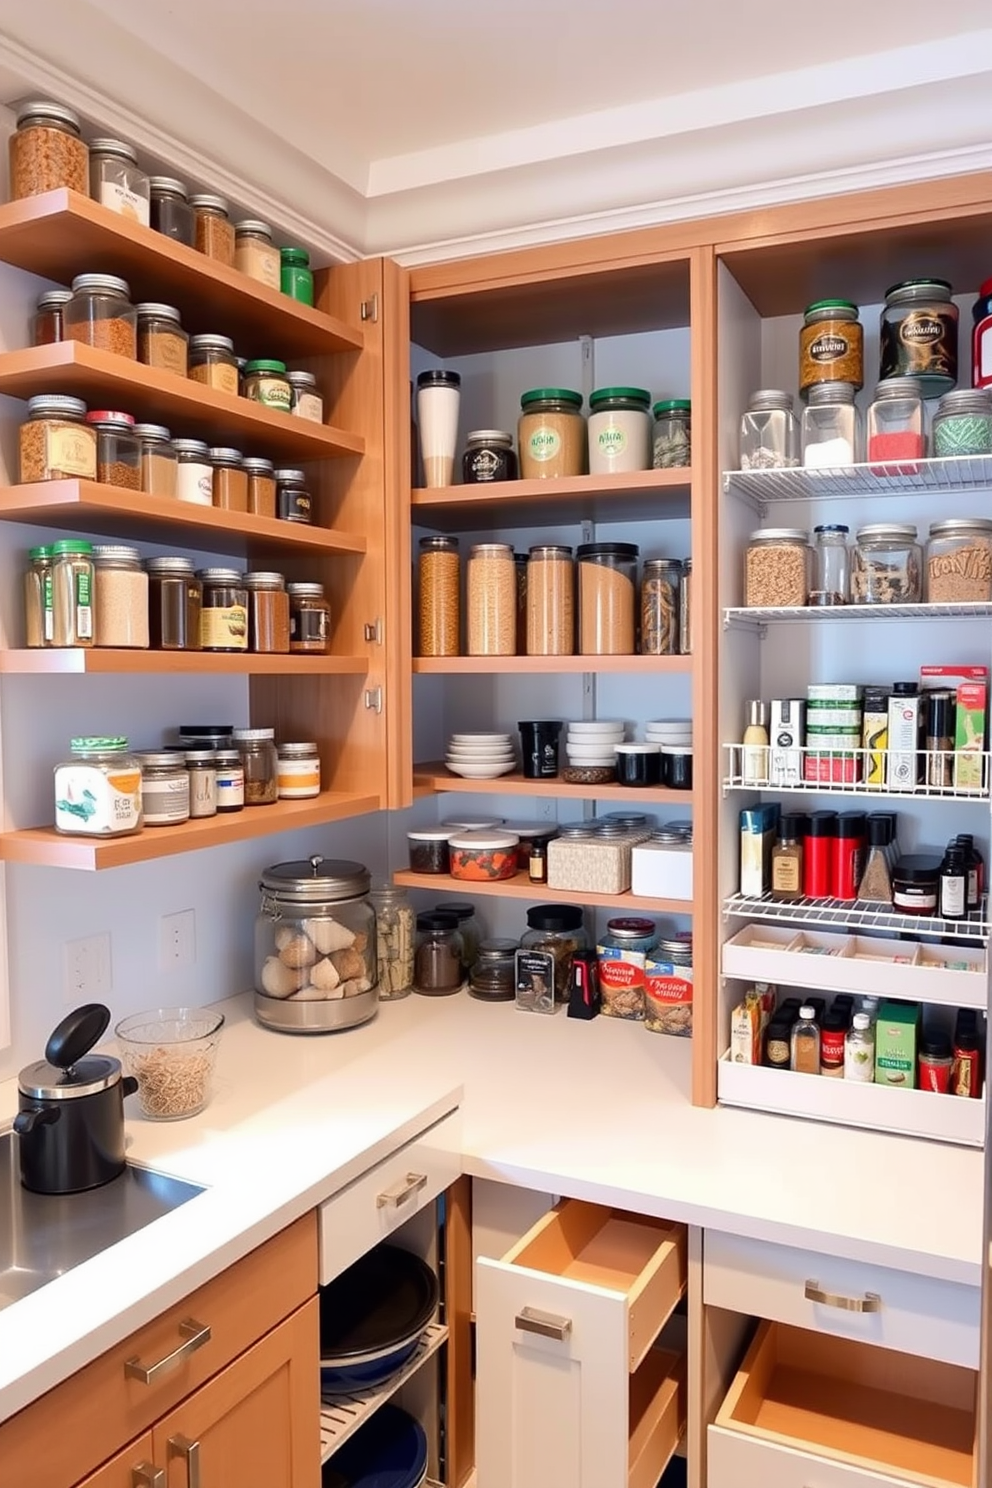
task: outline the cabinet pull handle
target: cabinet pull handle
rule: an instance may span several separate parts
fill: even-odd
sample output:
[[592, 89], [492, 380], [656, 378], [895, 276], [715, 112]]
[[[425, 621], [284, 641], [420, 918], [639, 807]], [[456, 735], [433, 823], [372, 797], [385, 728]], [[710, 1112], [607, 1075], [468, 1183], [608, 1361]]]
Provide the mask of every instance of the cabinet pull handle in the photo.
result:
[[516, 1316], [515, 1325], [519, 1330], [565, 1342], [571, 1333], [572, 1323], [570, 1318], [552, 1314], [525, 1306]]
[[125, 1377], [139, 1380], [142, 1384], [152, 1384], [176, 1367], [209, 1341], [211, 1337], [210, 1325], [202, 1325], [190, 1317], [179, 1322], [179, 1333], [185, 1341], [170, 1354], [150, 1365], [144, 1365], [136, 1355], [124, 1363]]
[[428, 1182], [428, 1174], [407, 1173], [406, 1178], [393, 1188], [379, 1193], [376, 1198], [376, 1205], [377, 1209], [388, 1208], [397, 1208], [416, 1193], [424, 1189]]
[[156, 1468], [153, 1463], [144, 1461], [132, 1467], [131, 1478], [131, 1488], [166, 1488], [166, 1479], [164, 1470]]
[[200, 1444], [198, 1440], [192, 1441], [181, 1434], [168, 1438], [168, 1456], [174, 1459], [178, 1458], [184, 1462], [186, 1468], [187, 1488], [201, 1488], [200, 1471]]
[[808, 1279], [805, 1284], [804, 1295], [807, 1300], [837, 1309], [855, 1313], [875, 1313], [881, 1311], [882, 1301], [880, 1295], [866, 1290], [862, 1298], [850, 1297], [821, 1290], [816, 1280]]

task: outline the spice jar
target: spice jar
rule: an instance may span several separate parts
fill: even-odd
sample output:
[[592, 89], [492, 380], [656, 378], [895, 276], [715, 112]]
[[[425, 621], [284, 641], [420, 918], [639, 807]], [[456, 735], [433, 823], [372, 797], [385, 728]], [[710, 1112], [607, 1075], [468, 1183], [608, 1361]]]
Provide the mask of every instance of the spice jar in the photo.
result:
[[823, 524], [814, 528], [813, 566], [809, 603], [820, 607], [842, 605], [848, 603], [850, 582], [849, 569], [849, 554], [847, 542], [849, 528], [843, 524]]
[[283, 412], [290, 412], [292, 400], [292, 389], [287, 379], [286, 366], [282, 361], [270, 359], [257, 359], [246, 362], [241, 387], [241, 395], [250, 401], [254, 401], [268, 408]]
[[978, 388], [953, 390], [940, 398], [932, 424], [932, 453], [938, 457], [972, 456], [992, 453], [992, 390]]
[[515, 940], [507, 938], [492, 938], [480, 942], [476, 958], [470, 969], [469, 986], [470, 995], [483, 1001], [496, 1002], [513, 1001], [515, 996], [515, 954], [518, 944]]
[[203, 586], [200, 632], [201, 649], [207, 651], [239, 652], [248, 650], [247, 590], [244, 585], [243, 575], [235, 570], [224, 568], [207, 568], [197, 572]]
[[56, 765], [54, 770], [55, 830], [62, 834], [107, 837], [131, 834], [140, 830], [142, 823], [142, 773], [139, 758], [129, 753], [126, 737], [74, 737], [70, 744], [70, 758]]
[[208, 458], [208, 446], [200, 440], [176, 438], [173, 442], [177, 460], [176, 475], [176, 495], [179, 500], [209, 507], [213, 502], [213, 471]]
[[273, 462], [259, 457], [245, 457], [242, 462], [242, 467], [247, 477], [247, 509], [251, 514], [272, 518], [276, 517], [276, 487]]
[[741, 420], [740, 441], [740, 466], [743, 471], [788, 468], [797, 466], [798, 433], [791, 393], [779, 390], [764, 389], [752, 394]]
[[300, 370], [286, 372], [286, 378], [291, 390], [290, 412], [295, 416], [317, 423], [323, 423], [324, 412], [323, 407], [323, 400], [318, 390], [316, 376], [312, 373]]
[[280, 254], [272, 239], [272, 231], [267, 224], [259, 220], [245, 219], [235, 225], [234, 267], [242, 273], [276, 290], [280, 289]]
[[109, 138], [98, 138], [91, 141], [89, 151], [90, 196], [104, 206], [130, 220], [147, 227], [150, 222], [150, 183], [148, 175], [138, 167], [136, 150], [125, 141]]
[[178, 458], [169, 431], [165, 426], [153, 424], [135, 424], [133, 432], [138, 440], [140, 448], [140, 489], [148, 495], [176, 498]]
[[275, 732], [273, 728], [248, 728], [233, 730], [233, 741], [241, 756], [245, 780], [245, 805], [251, 806], [275, 803], [278, 798], [278, 756], [274, 740]]
[[64, 338], [78, 341], [97, 349], [133, 360], [137, 358], [136, 310], [130, 301], [130, 291], [127, 281], [114, 275], [87, 272], [73, 278], [71, 297], [63, 309]]
[[458, 538], [445, 536], [429, 536], [420, 538], [418, 565], [418, 628], [417, 655], [424, 657], [447, 657], [460, 655], [460, 566]]
[[525, 479], [544, 479], [577, 476], [587, 472], [587, 441], [585, 421], [581, 413], [582, 395], [576, 391], [559, 388], [538, 388], [521, 395], [521, 411], [517, 432], [521, 476]]
[[190, 816], [190, 779], [183, 753], [178, 751], [143, 751], [136, 753], [141, 767], [141, 796], [144, 827], [153, 827], [174, 825], [187, 821]]
[[191, 336], [189, 344], [188, 377], [204, 385], [234, 396], [239, 393], [238, 367], [231, 338], [220, 334], [207, 333]]
[[95, 429], [97, 438], [97, 478], [99, 482], [131, 490], [141, 490], [141, 444], [135, 433], [135, 421], [133, 416], [122, 411], [106, 410], [93, 410], [86, 415], [86, 422]]
[[286, 584], [286, 591], [289, 596], [289, 651], [317, 655], [325, 655], [331, 649], [331, 608], [324, 594], [324, 584]]
[[278, 761], [278, 794], [280, 799], [303, 799], [317, 797], [320, 792], [320, 761], [317, 744], [311, 741], [299, 742], [284, 742], [278, 745], [277, 753]]
[[526, 915], [528, 928], [522, 937], [516, 959], [517, 982], [516, 997], [518, 1005], [529, 1010], [551, 1010], [554, 1003], [567, 1003], [571, 978], [574, 952], [587, 946], [582, 907], [566, 904], [543, 904], [530, 907]]
[[15, 131], [9, 139], [9, 180], [11, 201], [63, 188], [87, 195], [89, 190], [88, 148], [81, 138], [80, 122], [75, 112], [60, 104], [42, 100], [33, 100], [18, 106]]
[[[926, 452], [925, 420], [921, 381], [911, 377], [894, 377], [877, 385], [867, 416], [867, 457], [869, 462], [887, 464], [909, 458], [922, 457]], [[917, 469], [915, 465], [897, 466], [894, 474], [912, 474]]]
[[920, 380], [924, 398], [936, 397], [953, 388], [957, 380], [958, 309], [953, 302], [950, 282], [939, 279], [912, 279], [894, 285], [887, 291], [880, 321], [879, 380], [911, 378]]
[[190, 816], [194, 819], [208, 818], [217, 814], [217, 787], [216, 760], [213, 748], [187, 749], [184, 756], [189, 781], [190, 803]]
[[239, 751], [230, 749], [219, 749], [214, 751], [214, 763], [216, 783], [217, 811], [222, 814], [237, 812], [244, 808], [245, 789], [244, 770]]
[[992, 600], [992, 520], [977, 518], [944, 520], [931, 524], [926, 552], [926, 600], [932, 603], [985, 602]]
[[469, 655], [486, 656], [508, 656], [516, 654], [516, 578], [512, 546], [487, 542], [470, 548], [467, 572], [467, 650]]
[[[689, 1037], [692, 1031], [693, 973], [693, 932], [682, 932], [671, 938], [659, 938], [654, 948], [645, 954], [644, 1029], [672, 1036]], [[788, 1064], [788, 1046], [784, 1061]]]
[[144, 364], [173, 373], [184, 378], [188, 376], [188, 350], [189, 336], [182, 327], [180, 312], [175, 307], [155, 302], [144, 302], [136, 306], [138, 359]]
[[190, 196], [189, 203], [194, 217], [194, 246], [200, 253], [233, 268], [235, 259], [235, 233], [228, 214], [228, 203], [224, 197], [208, 193]]
[[650, 393], [644, 389], [629, 387], [610, 387], [594, 391], [590, 396], [590, 412], [587, 425], [588, 439], [588, 467], [591, 474], [628, 473], [651, 468], [652, 452], [650, 406]]
[[93, 548], [94, 582], [94, 644], [99, 647], [149, 648], [149, 585], [147, 573], [143, 571], [138, 550], [128, 546], [97, 545]]
[[946, 1094], [950, 1092], [951, 1075], [953, 1060], [950, 1040], [945, 1033], [921, 1031], [918, 1055], [917, 1088], [922, 1091]]
[[92, 544], [76, 539], [63, 539], [52, 544], [53, 645], [57, 647], [92, 647], [94, 641]]
[[820, 300], [806, 307], [803, 325], [800, 329], [800, 363], [799, 386], [800, 396], [806, 399], [813, 387], [839, 383], [851, 385], [856, 391], [863, 387], [863, 335], [857, 305], [845, 300]]
[[290, 603], [283, 575], [277, 572], [248, 572], [244, 577], [244, 585], [248, 592], [248, 647], [251, 652], [285, 654], [290, 651]]
[[517, 459], [513, 447], [513, 435], [507, 432], [496, 430], [473, 430], [467, 436], [466, 447], [462, 461], [462, 475], [464, 484], [500, 482], [517, 479]]
[[59, 343], [64, 339], [63, 314], [64, 308], [72, 296], [72, 290], [56, 289], [41, 294], [38, 299], [33, 324], [33, 334], [32, 345], [37, 346]]
[[307, 486], [305, 473], [301, 469], [291, 468], [275, 469], [277, 515], [278, 519], [304, 524], [311, 524], [313, 516], [312, 500]]
[[195, 233], [193, 213], [184, 184], [175, 178], [152, 175], [150, 179], [150, 224], [152, 228], [168, 238], [191, 247], [195, 246]]
[[884, 523], [867, 525], [858, 529], [851, 563], [851, 595], [853, 603], [916, 603], [922, 598], [922, 549], [917, 540], [917, 530], [914, 524]]
[[305, 305], [312, 306], [314, 302], [314, 285], [308, 252], [302, 248], [284, 247], [280, 251], [280, 286], [282, 293]]
[[243, 468], [241, 451], [230, 447], [213, 447], [208, 450], [208, 458], [212, 468], [212, 504], [219, 509], [246, 512], [248, 508], [248, 477]]
[[893, 904], [898, 913], [931, 916], [937, 913], [939, 875], [942, 858], [925, 854], [900, 855], [895, 864], [892, 875]]
[[574, 609], [574, 567], [571, 547], [551, 544], [531, 547], [526, 572], [526, 655], [571, 655], [574, 651], [575, 626]]
[[383, 1001], [398, 1000], [409, 995], [413, 988], [415, 916], [406, 889], [389, 884], [382, 884], [372, 889], [368, 897], [376, 916], [377, 967], [379, 998]]
[[691, 463], [691, 400], [675, 399], [656, 402], [653, 407], [654, 423], [652, 451], [652, 465], [654, 469], [689, 467]]
[[640, 653], [644, 655], [674, 655], [679, 653], [680, 627], [680, 597], [682, 565], [678, 560], [660, 559], [645, 561], [643, 568], [641, 589]]
[[579, 615], [578, 626], [578, 653], [588, 655], [632, 655], [635, 650], [635, 595], [636, 565], [639, 549], [635, 544], [606, 542], [583, 544], [577, 548]]
[[807, 532], [801, 529], [758, 529], [750, 535], [745, 555], [744, 572], [744, 606], [758, 608], [801, 607], [807, 604], [811, 578], [811, 556]]
[[152, 648], [170, 650], [201, 650], [200, 631], [202, 600], [202, 582], [195, 574], [192, 560], [181, 556], [164, 556], [146, 560], [149, 583], [149, 637]]
[[434, 912], [416, 915], [416, 942], [412, 991], [428, 996], [449, 995], [459, 992], [464, 985], [463, 946], [457, 920], [453, 915]]
[[809, 389], [807, 406], [803, 412], [801, 430], [803, 466], [815, 469], [835, 469], [850, 466], [860, 458], [861, 446], [860, 421], [854, 401], [855, 388], [852, 384], [843, 382], [823, 382]]
[[28, 567], [24, 573], [25, 589], [25, 618], [26, 644], [29, 649], [53, 645], [54, 632], [52, 549], [48, 544], [30, 548], [28, 554]]
[[65, 395], [43, 394], [30, 398], [27, 405], [28, 417], [19, 429], [19, 478], [22, 483], [79, 478], [95, 481], [97, 473], [97, 449], [96, 432], [85, 423], [86, 407], [82, 400]]
[[657, 929], [653, 920], [637, 917], [622, 917], [608, 920], [606, 932], [597, 946], [599, 983], [601, 995], [601, 1013], [606, 1016], [643, 1022], [645, 1014], [645, 959], [657, 943]]

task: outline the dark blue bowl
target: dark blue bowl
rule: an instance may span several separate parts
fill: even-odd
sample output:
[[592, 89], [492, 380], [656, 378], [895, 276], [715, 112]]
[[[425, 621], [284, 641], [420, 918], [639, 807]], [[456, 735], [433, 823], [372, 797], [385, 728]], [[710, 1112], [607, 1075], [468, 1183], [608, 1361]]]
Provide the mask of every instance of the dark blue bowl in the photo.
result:
[[419, 1488], [426, 1474], [428, 1455], [426, 1433], [415, 1419], [391, 1403], [385, 1403], [324, 1466], [322, 1473], [322, 1488]]
[[380, 1244], [320, 1291], [321, 1388], [326, 1392], [337, 1394], [381, 1384], [403, 1367], [414, 1354], [419, 1340], [437, 1307], [438, 1287], [436, 1275], [417, 1255], [392, 1245]]
[[355, 1360], [332, 1364], [322, 1359], [320, 1369], [321, 1387], [324, 1392], [338, 1394], [370, 1387], [383, 1383], [402, 1368], [413, 1356], [416, 1351], [422, 1329], [418, 1331], [412, 1340], [375, 1358], [361, 1361]]

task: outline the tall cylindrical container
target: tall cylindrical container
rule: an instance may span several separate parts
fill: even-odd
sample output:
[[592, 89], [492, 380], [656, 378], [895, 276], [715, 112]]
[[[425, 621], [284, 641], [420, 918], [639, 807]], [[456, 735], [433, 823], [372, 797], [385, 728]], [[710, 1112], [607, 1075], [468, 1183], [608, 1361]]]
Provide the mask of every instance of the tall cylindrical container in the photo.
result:
[[457, 372], [434, 369], [419, 373], [417, 380], [417, 418], [424, 483], [429, 489], [452, 485], [457, 441], [458, 419], [460, 400], [460, 376]]
[[512, 546], [503, 544], [487, 543], [475, 545], [470, 551], [467, 576], [467, 649], [470, 656], [507, 656], [516, 654], [516, 573]]
[[424, 657], [452, 657], [460, 654], [460, 561], [457, 538], [444, 536], [428, 536], [420, 539], [418, 570], [419, 590], [417, 655]]
[[550, 544], [531, 547], [527, 574], [527, 624], [526, 651], [528, 655], [571, 655], [574, 651], [574, 572], [571, 547]]

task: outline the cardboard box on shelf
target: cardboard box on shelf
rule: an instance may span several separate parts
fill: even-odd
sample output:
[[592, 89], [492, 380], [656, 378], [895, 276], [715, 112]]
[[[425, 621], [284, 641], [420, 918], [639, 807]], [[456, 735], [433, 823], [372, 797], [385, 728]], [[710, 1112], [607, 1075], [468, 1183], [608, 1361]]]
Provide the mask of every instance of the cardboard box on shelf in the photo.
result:
[[914, 1089], [916, 1084], [917, 1038], [919, 1015], [918, 1005], [886, 1001], [879, 1006], [875, 1032], [876, 1040], [875, 1083], [905, 1089]]
[[960, 790], [981, 790], [985, 784], [984, 756], [986, 747], [989, 668], [984, 666], [949, 665], [920, 667], [920, 689], [945, 688], [954, 689], [956, 698], [953, 787]]

